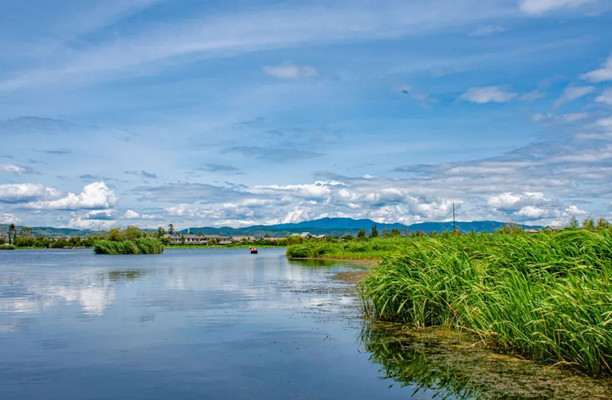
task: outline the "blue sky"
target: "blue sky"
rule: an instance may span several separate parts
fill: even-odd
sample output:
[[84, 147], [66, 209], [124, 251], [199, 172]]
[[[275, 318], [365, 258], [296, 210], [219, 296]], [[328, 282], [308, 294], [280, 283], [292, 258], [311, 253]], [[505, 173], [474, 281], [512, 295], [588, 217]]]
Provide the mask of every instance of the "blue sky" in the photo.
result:
[[408, 223], [450, 220], [454, 202], [460, 221], [489, 219], [539, 224], [566, 224], [571, 217], [612, 217], [612, 3], [606, 0], [410, 1], [291, 1], [88, 1], [3, 1], [0, 27], [0, 223], [103, 229], [114, 226], [238, 226], [302, 221], [330, 215]]

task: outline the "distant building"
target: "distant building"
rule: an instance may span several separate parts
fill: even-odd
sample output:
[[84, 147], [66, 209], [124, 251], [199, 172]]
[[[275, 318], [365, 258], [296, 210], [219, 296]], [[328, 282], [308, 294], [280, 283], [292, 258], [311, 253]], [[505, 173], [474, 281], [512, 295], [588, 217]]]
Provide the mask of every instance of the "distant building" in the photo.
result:
[[201, 245], [208, 245], [212, 239], [217, 244], [232, 244], [232, 238], [219, 235], [207, 235], [185, 234], [183, 235], [179, 234], [175, 234], [171, 235], [167, 234], [163, 237], [170, 239], [172, 244], [178, 244]]

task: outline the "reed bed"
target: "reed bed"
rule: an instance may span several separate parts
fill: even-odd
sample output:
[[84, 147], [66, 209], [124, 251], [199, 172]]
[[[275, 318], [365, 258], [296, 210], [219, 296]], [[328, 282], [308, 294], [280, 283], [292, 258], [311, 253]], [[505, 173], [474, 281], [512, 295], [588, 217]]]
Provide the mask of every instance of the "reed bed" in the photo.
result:
[[545, 362], [572, 366], [595, 376], [612, 374], [612, 288], [611, 283], [612, 261], [612, 230], [567, 229], [559, 232], [496, 234], [447, 235], [438, 237], [419, 237], [396, 239], [394, 251], [386, 254], [380, 264], [359, 287], [367, 313], [374, 318], [423, 326], [446, 326], [470, 332], [495, 348]]
[[162, 253], [164, 248], [162, 243], [159, 239], [148, 237], [139, 238], [128, 240], [101, 240], [96, 242], [94, 246], [94, 252], [97, 254], [111, 254], [115, 255], [120, 254], [158, 254]]

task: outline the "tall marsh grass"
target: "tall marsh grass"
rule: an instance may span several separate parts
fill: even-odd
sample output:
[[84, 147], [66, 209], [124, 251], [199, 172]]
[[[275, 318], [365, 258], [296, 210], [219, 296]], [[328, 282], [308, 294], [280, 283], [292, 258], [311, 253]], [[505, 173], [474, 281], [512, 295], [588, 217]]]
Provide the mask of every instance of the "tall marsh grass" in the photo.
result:
[[537, 234], [470, 234], [457, 236], [404, 238], [394, 244], [396, 250], [387, 253], [380, 264], [359, 287], [367, 313], [374, 318], [423, 326], [441, 325], [471, 332], [494, 347], [542, 361], [574, 366], [592, 375], [608, 375], [612, 373], [612, 229], [569, 229], [559, 232], [545, 232]]
[[112, 240], [103, 240], [97, 241], [94, 245], [94, 252], [97, 254], [111, 254], [115, 255], [120, 254], [158, 254], [162, 253], [164, 248], [162, 243], [159, 239], [148, 237], [144, 237], [131, 240], [122, 240], [118, 241]]

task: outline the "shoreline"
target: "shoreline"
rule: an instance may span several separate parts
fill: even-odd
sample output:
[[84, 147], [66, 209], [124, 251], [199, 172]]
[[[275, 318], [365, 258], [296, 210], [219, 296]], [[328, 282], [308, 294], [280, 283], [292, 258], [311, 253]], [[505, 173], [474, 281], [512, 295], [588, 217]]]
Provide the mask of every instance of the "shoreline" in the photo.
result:
[[[445, 396], [480, 398], [516, 398], [535, 399], [548, 398], [565, 399], [588, 398], [612, 400], [612, 377], [592, 377], [566, 365], [545, 363], [498, 351], [464, 330], [441, 326], [421, 327], [405, 323], [376, 320], [362, 314], [363, 330], [360, 339], [372, 362], [380, 365], [386, 377], [402, 384], [416, 385], [421, 388], [435, 389]], [[337, 272], [330, 276], [331, 280], [340, 281], [348, 285], [357, 302], [362, 302], [356, 286], [371, 274], [371, 268]], [[343, 259], [335, 261], [356, 261]]]

